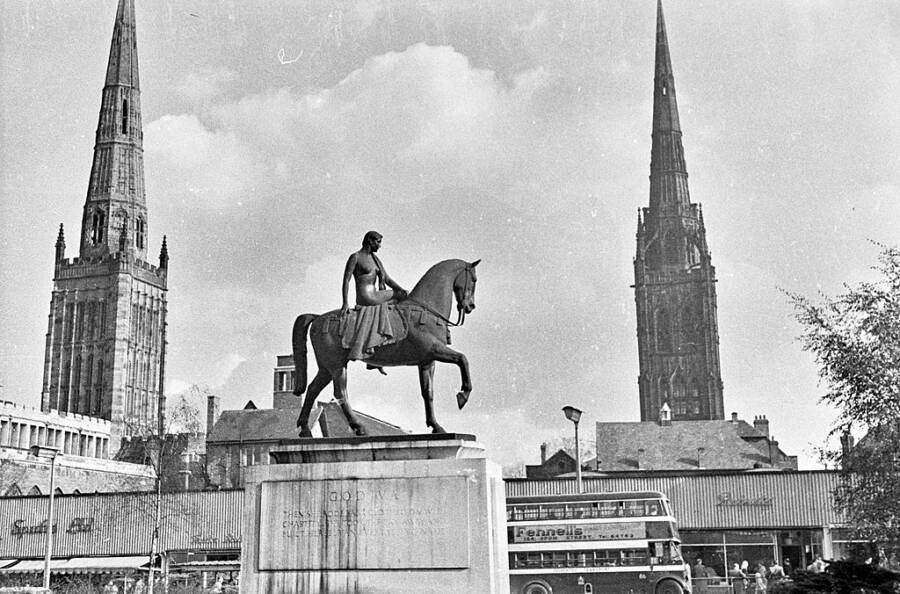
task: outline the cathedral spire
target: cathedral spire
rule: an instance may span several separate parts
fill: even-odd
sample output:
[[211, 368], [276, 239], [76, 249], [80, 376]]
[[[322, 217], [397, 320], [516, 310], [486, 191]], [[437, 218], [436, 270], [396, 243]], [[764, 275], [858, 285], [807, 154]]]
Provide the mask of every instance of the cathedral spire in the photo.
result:
[[715, 271], [710, 259], [700, 207], [690, 200], [672, 65], [662, 2], [658, 0], [656, 32], [649, 204], [639, 215], [634, 264], [640, 377], [639, 382], [641, 417], [642, 421], [659, 420], [664, 405], [670, 407], [673, 420], [724, 419], [723, 391], [719, 359], [715, 282]]
[[119, 85], [139, 89], [139, 82], [134, 8], [133, 0], [119, 0], [108, 64], [105, 85]]
[[652, 137], [651, 162], [651, 184], [650, 207], [671, 209], [680, 205], [686, 206], [690, 202], [687, 181], [687, 175], [675, 89], [674, 78], [661, 0], [658, 0], [657, 17]]
[[117, 233], [126, 219], [132, 227], [130, 234], [134, 237], [135, 257], [146, 262], [146, 242], [147, 214], [144, 187], [141, 113], [134, 0], [119, 0], [112, 37], [97, 129], [92, 167], [82, 219], [81, 257], [101, 257], [116, 251]]

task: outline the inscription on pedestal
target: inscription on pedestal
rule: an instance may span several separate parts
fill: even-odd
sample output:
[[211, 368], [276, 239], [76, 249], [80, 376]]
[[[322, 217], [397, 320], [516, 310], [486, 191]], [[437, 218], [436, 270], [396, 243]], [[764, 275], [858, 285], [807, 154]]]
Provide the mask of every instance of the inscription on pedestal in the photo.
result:
[[469, 549], [468, 484], [465, 477], [432, 477], [428, 478], [347, 479], [264, 482], [260, 485], [259, 570], [399, 569], [440, 569], [469, 567]]

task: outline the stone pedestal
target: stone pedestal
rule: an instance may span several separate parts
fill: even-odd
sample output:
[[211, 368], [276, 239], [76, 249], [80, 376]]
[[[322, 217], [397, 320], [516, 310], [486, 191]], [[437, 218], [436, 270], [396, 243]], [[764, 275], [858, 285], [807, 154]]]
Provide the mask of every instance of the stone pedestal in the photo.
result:
[[271, 452], [272, 464], [246, 468], [241, 573], [242, 594], [298, 594], [471, 592], [481, 594], [505, 594], [509, 592], [506, 544], [504, 487], [499, 466], [485, 459], [484, 448], [467, 435], [451, 434], [329, 439], [308, 439], [286, 442]]

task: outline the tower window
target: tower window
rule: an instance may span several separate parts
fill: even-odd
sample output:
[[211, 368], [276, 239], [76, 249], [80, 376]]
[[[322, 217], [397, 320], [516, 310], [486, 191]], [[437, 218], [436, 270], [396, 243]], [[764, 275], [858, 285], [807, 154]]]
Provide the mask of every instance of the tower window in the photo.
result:
[[127, 135], [128, 131], [128, 115], [129, 117], [128, 108], [128, 100], [124, 98], [122, 109], [122, 133]]
[[93, 213], [92, 220], [92, 226], [91, 237], [92, 241], [95, 245], [104, 242], [105, 218], [105, 213], [101, 210], [97, 210]]
[[143, 219], [137, 218], [135, 221], [135, 227], [136, 245], [138, 249], [144, 249], [145, 229], [145, 223]]
[[664, 352], [668, 352], [672, 351], [674, 347], [672, 319], [668, 312], [664, 309], [658, 311], [656, 318], [656, 342], [657, 350]]

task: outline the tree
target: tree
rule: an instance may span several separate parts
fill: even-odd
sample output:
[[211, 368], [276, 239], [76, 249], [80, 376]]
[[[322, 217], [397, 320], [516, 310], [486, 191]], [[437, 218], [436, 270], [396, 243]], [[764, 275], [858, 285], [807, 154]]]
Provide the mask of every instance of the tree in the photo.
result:
[[[842, 450], [825, 450], [822, 457], [836, 463], [840, 470], [840, 483], [834, 494], [835, 506], [845, 514], [857, 535], [875, 542], [900, 541], [900, 249], [880, 245], [881, 250], [875, 270], [881, 275], [877, 281], [845, 286], [846, 292], [836, 297], [822, 296], [820, 303], [795, 294], [789, 294], [798, 320], [805, 328], [800, 338], [805, 349], [813, 353], [827, 390], [821, 400], [837, 408], [838, 414], [830, 435], [841, 436]], [[851, 434], [863, 435], [859, 443], [852, 447]]]
[[203, 437], [201, 433], [202, 424], [200, 410], [196, 403], [204, 401], [209, 392], [208, 388], [192, 385], [189, 389], [166, 401], [166, 411], [159, 411], [157, 427], [133, 427], [131, 431], [132, 437], [125, 441], [116, 459], [148, 465], [154, 468], [156, 476], [152, 501], [136, 498], [133, 503], [145, 506], [144, 513], [152, 515], [154, 528], [151, 540], [150, 561], [148, 576], [149, 591], [154, 592], [154, 561], [159, 552], [160, 532], [162, 526], [171, 518], [185, 517], [195, 510], [177, 508], [163, 509], [163, 493], [206, 487], [208, 483], [205, 467], [205, 457], [197, 455], [197, 450]]

